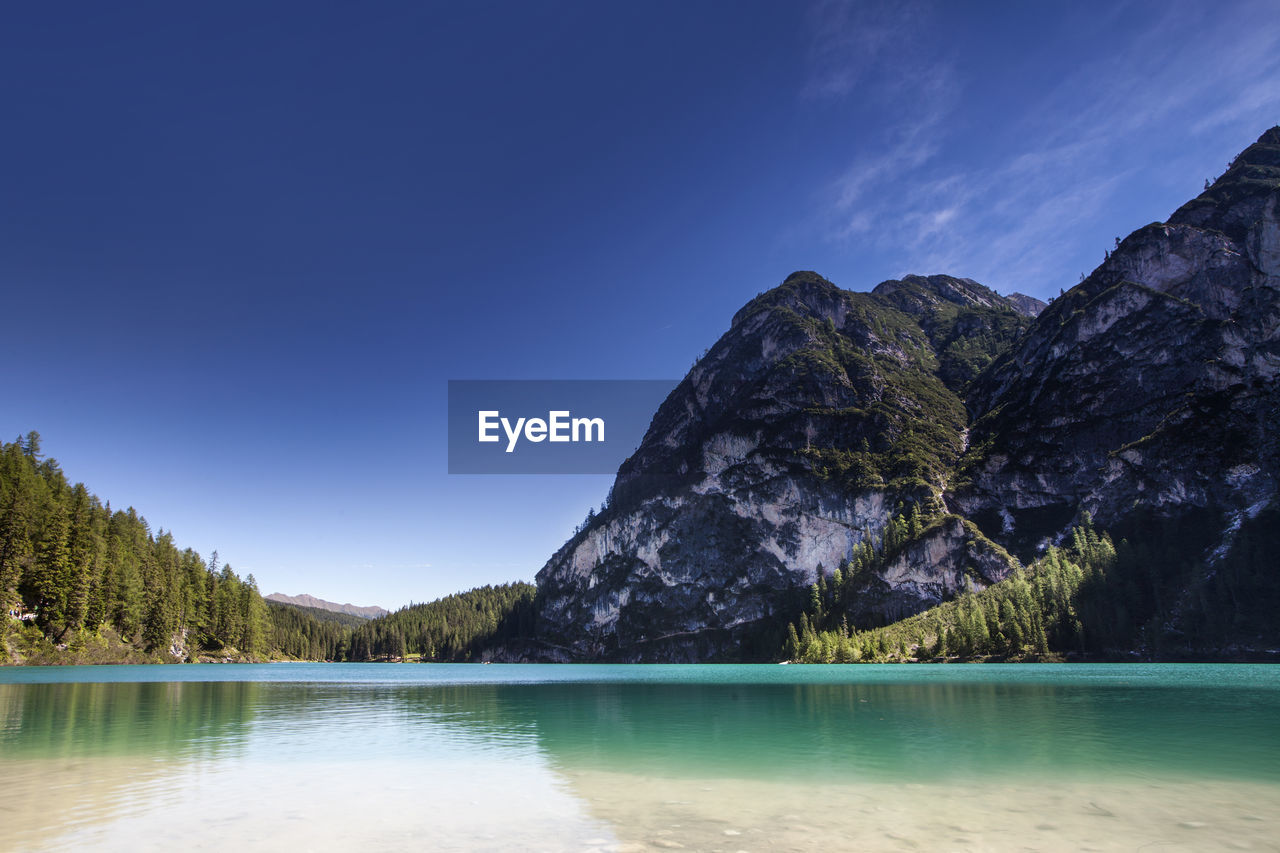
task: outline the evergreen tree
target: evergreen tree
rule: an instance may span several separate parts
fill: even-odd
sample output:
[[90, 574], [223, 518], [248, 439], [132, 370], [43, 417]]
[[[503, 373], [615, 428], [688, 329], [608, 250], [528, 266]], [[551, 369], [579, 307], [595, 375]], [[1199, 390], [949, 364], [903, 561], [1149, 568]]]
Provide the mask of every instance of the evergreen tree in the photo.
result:
[[35, 546], [33, 557], [27, 568], [19, 590], [30, 609], [36, 611], [38, 624], [46, 631], [56, 630], [60, 636], [66, 627], [66, 613], [70, 582], [70, 564], [68, 542], [69, 522], [65, 507], [59, 502], [54, 502], [46, 512]]
[[[83, 643], [84, 634], [111, 628], [122, 638], [153, 650], [164, 650], [184, 631], [212, 649], [247, 640], [251, 655], [265, 656], [273, 653], [263, 602], [252, 583], [243, 595], [244, 584], [227, 568], [215, 577], [193, 550], [180, 550], [165, 530], [153, 535], [146, 521], [133, 508], [114, 512], [80, 483], [71, 486], [55, 460], [44, 455], [39, 435], [33, 431], [14, 443], [0, 444], [0, 598], [37, 615], [36, 623], [51, 643], [73, 634], [72, 647]], [[214, 588], [223, 588], [234, 596], [214, 596]]]
[[788, 660], [795, 660], [799, 658], [800, 654], [800, 641], [794, 624], [788, 624], [787, 629], [787, 642], [784, 651], [784, 658]]

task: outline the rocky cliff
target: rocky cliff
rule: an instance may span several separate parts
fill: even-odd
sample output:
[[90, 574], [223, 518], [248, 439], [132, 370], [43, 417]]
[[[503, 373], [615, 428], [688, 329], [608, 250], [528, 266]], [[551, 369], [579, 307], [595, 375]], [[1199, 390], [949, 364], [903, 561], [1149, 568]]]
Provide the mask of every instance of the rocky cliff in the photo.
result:
[[[571, 657], [631, 660], [689, 660], [776, 652], [779, 628], [792, 616], [809, 584], [835, 570], [867, 537], [878, 537], [896, 509], [916, 503], [940, 506], [948, 477], [963, 453], [968, 417], [959, 392], [1031, 323], [1008, 300], [974, 282], [940, 275], [884, 282], [868, 294], [842, 290], [815, 273], [800, 272], [739, 310], [728, 330], [660, 407], [639, 449], [618, 474], [610, 507], [557, 552], [538, 575], [543, 636]], [[948, 585], [934, 566], [918, 562], [894, 568], [897, 591], [868, 612], [882, 619], [931, 604]], [[1009, 561], [974, 575], [977, 583], [998, 579], [1010, 570]]]
[[[1279, 473], [1275, 432], [1280, 314], [1280, 129], [1274, 129], [1239, 156], [1225, 175], [1166, 222], [1134, 231], [1088, 279], [1049, 305], [1019, 294], [1006, 298], [966, 278], [912, 276], [879, 284], [869, 294], [842, 290], [815, 273], [800, 272], [750, 302], [658, 410], [638, 451], [620, 468], [608, 508], [561, 548], [537, 575], [543, 657], [560, 659], [675, 660], [769, 657], [812, 583], [840, 567], [865, 542], [885, 550], [851, 614], [867, 625], [909, 615], [961, 591], [997, 582], [1035, 555], [1089, 512], [1105, 527], [1123, 529], [1156, 520], [1192, 519], [1208, 559], [1229, 553], [1233, 531], [1275, 502]], [[939, 521], [886, 549], [892, 519], [913, 510]]]

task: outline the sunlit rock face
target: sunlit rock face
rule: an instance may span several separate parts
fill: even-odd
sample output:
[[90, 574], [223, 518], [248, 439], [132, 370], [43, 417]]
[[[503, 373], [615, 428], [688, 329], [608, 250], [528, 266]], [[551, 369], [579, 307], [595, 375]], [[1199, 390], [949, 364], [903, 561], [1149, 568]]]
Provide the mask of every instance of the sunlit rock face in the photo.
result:
[[1242, 520], [1276, 501], [1278, 474], [1276, 376], [1280, 362], [1280, 131], [1274, 128], [1239, 156], [1228, 172], [1165, 223], [1143, 227], [1119, 243], [1093, 275], [1048, 305], [1018, 294], [1006, 298], [966, 278], [907, 276], [861, 294], [840, 289], [815, 273], [800, 272], [750, 302], [660, 407], [640, 448], [619, 470], [609, 506], [562, 547], [538, 574], [541, 645], [521, 657], [568, 660], [691, 660], [768, 658], [778, 650], [782, 627], [799, 612], [811, 583], [838, 568], [865, 539], [880, 540], [892, 516], [916, 503], [933, 515], [949, 513], [899, 550], [865, 586], [852, 614], [867, 625], [902, 618], [972, 588], [989, 586], [1060, 538], [1088, 512], [1105, 528], [1122, 530], [1137, 519], [1195, 517], [1225, 544]]

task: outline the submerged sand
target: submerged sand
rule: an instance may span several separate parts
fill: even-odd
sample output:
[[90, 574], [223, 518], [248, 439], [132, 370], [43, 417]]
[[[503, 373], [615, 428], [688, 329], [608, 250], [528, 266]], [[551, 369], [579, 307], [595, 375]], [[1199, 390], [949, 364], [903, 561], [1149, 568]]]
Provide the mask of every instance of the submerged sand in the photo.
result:
[[827, 850], [874, 851], [1067, 851], [1280, 850], [1280, 786], [1250, 782], [1148, 780], [1137, 782], [1022, 780], [1016, 784], [961, 783], [935, 784], [842, 783], [813, 785], [738, 779], [655, 779], [620, 773], [571, 773], [572, 787], [588, 803], [591, 814], [608, 824], [618, 836], [620, 852], [657, 849], [802, 851]]
[[1280, 851], [1280, 785], [1220, 780], [1021, 780], [1004, 784], [950, 781], [945, 783], [802, 782], [728, 778], [670, 778], [553, 766], [532, 752], [519, 762], [497, 753], [441, 762], [371, 760], [268, 762], [245, 756], [211, 762], [181, 762], [122, 757], [6, 763], [9, 796], [5, 797], [0, 849], [41, 850], [453, 850], [632, 851], [674, 849], [717, 851], [900, 851], [1235, 850]]

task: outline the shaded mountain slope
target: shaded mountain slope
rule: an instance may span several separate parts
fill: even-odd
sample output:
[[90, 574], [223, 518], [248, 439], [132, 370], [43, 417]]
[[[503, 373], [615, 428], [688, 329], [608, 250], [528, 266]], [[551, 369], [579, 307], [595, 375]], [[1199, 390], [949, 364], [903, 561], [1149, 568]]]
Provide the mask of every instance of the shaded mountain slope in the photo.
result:
[[1277, 492], [1276, 375], [1280, 368], [1280, 134], [1273, 129], [1246, 150], [1213, 186], [1163, 224], [1153, 224], [1130, 234], [1092, 275], [1044, 310], [1027, 336], [997, 360], [970, 390], [969, 406], [980, 415], [974, 425], [964, 487], [948, 498], [951, 505], [1026, 556], [1089, 511], [1103, 527], [1122, 528], [1138, 514], [1166, 518], [1199, 513], [1211, 540], [1274, 500]]

